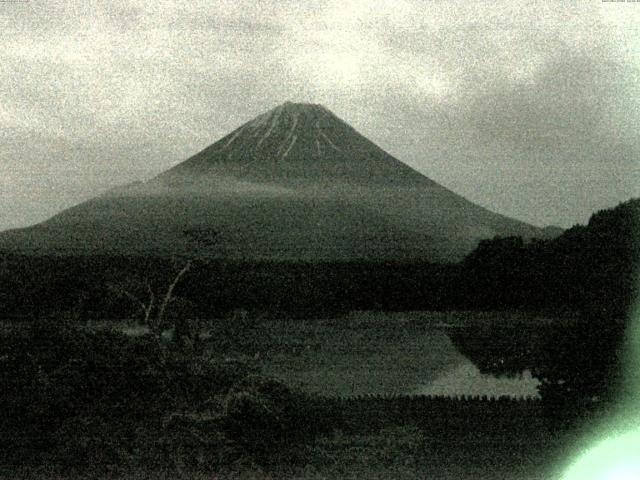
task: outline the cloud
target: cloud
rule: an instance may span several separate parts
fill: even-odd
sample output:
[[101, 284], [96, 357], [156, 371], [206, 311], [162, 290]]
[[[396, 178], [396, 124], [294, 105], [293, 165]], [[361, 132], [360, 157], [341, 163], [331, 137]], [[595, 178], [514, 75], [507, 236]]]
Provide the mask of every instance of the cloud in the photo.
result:
[[469, 104], [465, 114], [470, 125], [478, 130], [489, 139], [525, 148], [543, 149], [560, 148], [595, 147], [604, 143], [628, 142], [636, 138], [640, 122], [640, 85], [633, 80], [638, 80], [638, 70], [620, 64], [607, 58], [601, 58], [579, 55], [564, 51], [549, 59], [528, 81], [521, 83], [498, 82], [491, 91], [475, 97]]

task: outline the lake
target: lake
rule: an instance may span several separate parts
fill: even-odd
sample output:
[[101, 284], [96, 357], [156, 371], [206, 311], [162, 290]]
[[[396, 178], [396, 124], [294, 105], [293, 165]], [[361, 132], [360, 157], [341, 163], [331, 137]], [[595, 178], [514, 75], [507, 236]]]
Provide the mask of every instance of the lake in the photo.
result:
[[446, 335], [446, 329], [451, 323], [464, 321], [465, 314], [422, 312], [403, 314], [388, 314], [376, 312], [357, 312], [341, 318], [322, 320], [294, 320], [269, 322], [271, 344], [267, 351], [260, 352], [264, 373], [310, 393], [332, 396], [377, 395], [412, 395], [416, 394], [461, 396], [462, 395], [536, 397], [538, 381], [528, 372], [514, 378], [502, 378], [481, 374], [475, 365], [458, 351]]

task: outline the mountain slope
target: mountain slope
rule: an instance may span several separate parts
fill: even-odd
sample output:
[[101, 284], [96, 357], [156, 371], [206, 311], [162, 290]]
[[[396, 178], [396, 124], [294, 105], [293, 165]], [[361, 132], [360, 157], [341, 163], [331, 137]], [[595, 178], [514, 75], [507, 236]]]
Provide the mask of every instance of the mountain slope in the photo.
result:
[[317, 105], [285, 103], [245, 124], [189, 159], [149, 181], [125, 186], [60, 213], [49, 220], [33, 227], [0, 233], [0, 248], [36, 253], [90, 253], [169, 254], [187, 249], [186, 230], [215, 232], [215, 243], [198, 249], [202, 255], [227, 258], [260, 259], [336, 260], [357, 259], [400, 260], [417, 258], [435, 261], [457, 260], [474, 248], [479, 240], [497, 235], [545, 236], [543, 230], [491, 212], [468, 201], [436, 183], [388, 154], [323, 107]]

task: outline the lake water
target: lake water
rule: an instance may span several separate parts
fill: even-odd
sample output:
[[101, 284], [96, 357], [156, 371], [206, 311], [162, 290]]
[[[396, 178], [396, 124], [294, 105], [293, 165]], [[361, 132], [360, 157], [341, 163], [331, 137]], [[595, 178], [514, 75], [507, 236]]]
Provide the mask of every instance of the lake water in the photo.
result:
[[265, 363], [263, 373], [280, 379], [286, 383], [311, 393], [333, 396], [380, 395], [412, 395], [485, 396], [536, 397], [539, 382], [528, 372], [512, 378], [500, 378], [490, 375], [481, 374], [475, 365], [457, 350], [443, 329], [436, 326], [409, 321], [398, 321], [398, 317], [375, 313], [366, 318], [326, 321], [300, 321], [284, 322], [269, 326], [271, 334], [280, 343], [273, 350], [262, 354]]
[[[517, 377], [497, 377], [481, 373], [475, 365], [458, 351], [446, 334], [447, 325], [437, 315], [429, 323], [430, 312], [420, 312], [419, 321], [407, 314], [400, 315], [365, 312], [342, 319], [305, 321], [301, 320], [270, 322], [268, 326], [269, 334], [277, 342], [266, 351], [247, 352], [250, 356], [258, 353], [263, 362], [263, 373], [310, 393], [332, 396], [379, 395], [422, 395], [510, 397], [536, 398], [539, 382], [527, 371]], [[127, 328], [123, 330], [132, 336], [147, 332], [145, 327]], [[448, 316], [455, 320], [455, 313], [447, 312]]]
[[512, 378], [495, 376], [481, 373], [477, 367], [470, 362], [461, 364], [447, 371], [437, 378], [408, 393], [421, 395], [470, 396], [503, 396], [533, 398], [538, 398], [537, 386], [541, 383], [530, 375], [530, 371], [525, 371], [520, 375]]

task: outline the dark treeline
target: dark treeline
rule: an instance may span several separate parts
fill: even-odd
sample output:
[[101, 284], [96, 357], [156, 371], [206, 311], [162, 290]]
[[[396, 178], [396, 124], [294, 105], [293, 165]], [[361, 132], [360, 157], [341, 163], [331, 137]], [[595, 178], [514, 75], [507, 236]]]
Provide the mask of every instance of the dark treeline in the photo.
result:
[[[177, 303], [172, 306], [174, 314], [211, 318], [222, 316], [234, 310], [312, 317], [360, 309], [387, 310], [402, 310], [452, 307], [461, 303], [462, 297], [456, 293], [460, 267], [453, 265], [435, 265], [424, 262], [410, 263], [348, 262], [246, 262], [200, 261], [195, 259], [191, 269], [176, 288]], [[129, 318], [136, 307], [121, 297], [113, 287], [123, 287], [144, 297], [147, 280], [160, 287], [167, 284], [175, 273], [174, 263], [181, 266], [187, 259], [127, 257], [85, 256], [70, 257], [46, 256], [36, 257], [11, 254], [4, 256], [0, 272], [0, 302], [5, 318], [38, 317], [52, 313], [68, 312], [86, 318]]]
[[[587, 226], [575, 226], [556, 239], [525, 242], [516, 237], [485, 240], [459, 264], [440, 265], [423, 262], [277, 262], [205, 261], [195, 258], [193, 266], [177, 287], [176, 296], [181, 300], [173, 305], [176, 314], [212, 318], [236, 309], [294, 315], [319, 316], [357, 309], [388, 310], [445, 309], [481, 309], [572, 310], [595, 316], [620, 317], [626, 314], [633, 298], [639, 265], [638, 232], [639, 200], [632, 200], [613, 209], [595, 213]], [[185, 259], [91, 256], [28, 256], [7, 254], [0, 256], [0, 306], [5, 317], [41, 316], [53, 312], [74, 312], [86, 318], [123, 318], [131, 316], [133, 306], [116, 293], [118, 288], [144, 293], [147, 282], [160, 286], [168, 283]]]
[[621, 317], [626, 315], [634, 299], [640, 264], [640, 200], [630, 200], [613, 209], [600, 211], [593, 215], [586, 226], [575, 226], [553, 240], [536, 240], [526, 243], [516, 237], [485, 240], [463, 261], [461, 268], [467, 280], [467, 299], [472, 305], [491, 308], [517, 307], [550, 308], [567, 307], [591, 316]]

